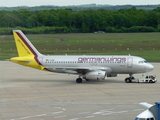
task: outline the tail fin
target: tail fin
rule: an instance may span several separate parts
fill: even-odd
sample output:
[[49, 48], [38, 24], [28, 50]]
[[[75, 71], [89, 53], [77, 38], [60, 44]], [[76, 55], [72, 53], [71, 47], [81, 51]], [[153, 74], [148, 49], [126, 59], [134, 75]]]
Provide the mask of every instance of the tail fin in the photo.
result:
[[33, 56], [37, 56], [41, 54], [37, 51], [37, 50], [28, 39], [23, 33], [21, 30], [13, 30], [13, 33], [16, 44], [17, 49], [19, 57], [31, 56], [32, 55]]
[[38, 69], [45, 70], [46, 70], [44, 66], [42, 65], [40, 59], [38, 58], [44, 56], [37, 51], [37, 50], [28, 39], [22, 32], [21, 30], [13, 30], [13, 33], [16, 44], [17, 49], [19, 57], [15, 57], [10, 59], [10, 61], [16, 63], [26, 66]]

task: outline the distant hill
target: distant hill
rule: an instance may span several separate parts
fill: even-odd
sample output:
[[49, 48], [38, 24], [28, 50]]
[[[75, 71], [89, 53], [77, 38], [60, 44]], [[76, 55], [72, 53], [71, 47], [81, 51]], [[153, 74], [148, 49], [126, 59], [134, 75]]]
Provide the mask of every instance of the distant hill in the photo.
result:
[[44, 10], [57, 9], [67, 9], [75, 11], [79, 11], [88, 9], [92, 9], [95, 10], [100, 9], [113, 10], [115, 11], [121, 9], [130, 8], [134, 7], [138, 9], [143, 9], [147, 11], [153, 10], [154, 9], [158, 7], [160, 7], [160, 4], [156, 5], [114, 5], [116, 6], [112, 5], [107, 5], [91, 4], [83, 4], [85, 5], [80, 5], [64, 6], [56, 6], [52, 5], [40, 6], [30, 7], [26, 6], [10, 7], [0, 7], [0, 10], [13, 11], [13, 10], [26, 9], [30, 11], [40, 11]]

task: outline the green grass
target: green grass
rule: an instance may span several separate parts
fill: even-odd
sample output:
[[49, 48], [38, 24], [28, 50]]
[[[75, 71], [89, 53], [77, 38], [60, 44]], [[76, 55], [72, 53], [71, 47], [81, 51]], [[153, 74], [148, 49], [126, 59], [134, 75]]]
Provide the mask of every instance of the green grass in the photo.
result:
[[[43, 54], [47, 54], [52, 55], [58, 54], [79, 55], [128, 55], [128, 54], [142, 57], [149, 61], [160, 61], [160, 33], [108, 33], [102, 34], [86, 33], [82, 34], [82, 33], [75, 34], [71, 33], [72, 34], [47, 34], [31, 35], [27, 35], [27, 36], [39, 51]], [[6, 59], [17, 56], [17, 53], [13, 37], [12, 35], [1, 35], [0, 38], [0, 59]]]

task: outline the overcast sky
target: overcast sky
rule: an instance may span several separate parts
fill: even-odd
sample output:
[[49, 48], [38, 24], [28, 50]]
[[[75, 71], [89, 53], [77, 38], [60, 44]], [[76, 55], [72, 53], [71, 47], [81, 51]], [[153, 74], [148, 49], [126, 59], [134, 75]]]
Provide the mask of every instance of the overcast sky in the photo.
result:
[[92, 3], [101, 4], [118, 5], [124, 5], [128, 4], [135, 5], [149, 5], [160, 4], [160, 0], [0, 0], [0, 6], [12, 7], [13, 6], [32, 6], [49, 5], [55, 5], [60, 6], [69, 5], [73, 5], [90, 4]]

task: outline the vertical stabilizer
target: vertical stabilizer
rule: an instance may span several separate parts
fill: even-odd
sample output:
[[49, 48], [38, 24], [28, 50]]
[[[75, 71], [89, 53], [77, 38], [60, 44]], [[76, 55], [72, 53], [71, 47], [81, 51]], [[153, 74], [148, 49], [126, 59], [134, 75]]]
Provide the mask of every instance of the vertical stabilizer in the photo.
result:
[[21, 30], [13, 30], [13, 33], [16, 44], [17, 49], [19, 57], [31, 56], [32, 55], [33, 56], [37, 56], [41, 54], [37, 51], [37, 50], [28, 39], [23, 33]]
[[40, 56], [42, 60], [42, 56], [44, 56], [37, 51], [37, 50], [28, 39], [22, 32], [21, 30], [13, 30], [13, 33], [17, 49], [18, 53], [19, 56], [17, 57], [12, 58], [9, 60], [15, 63], [30, 67], [42, 70], [46, 70], [44, 66], [42, 64], [40, 60]]

